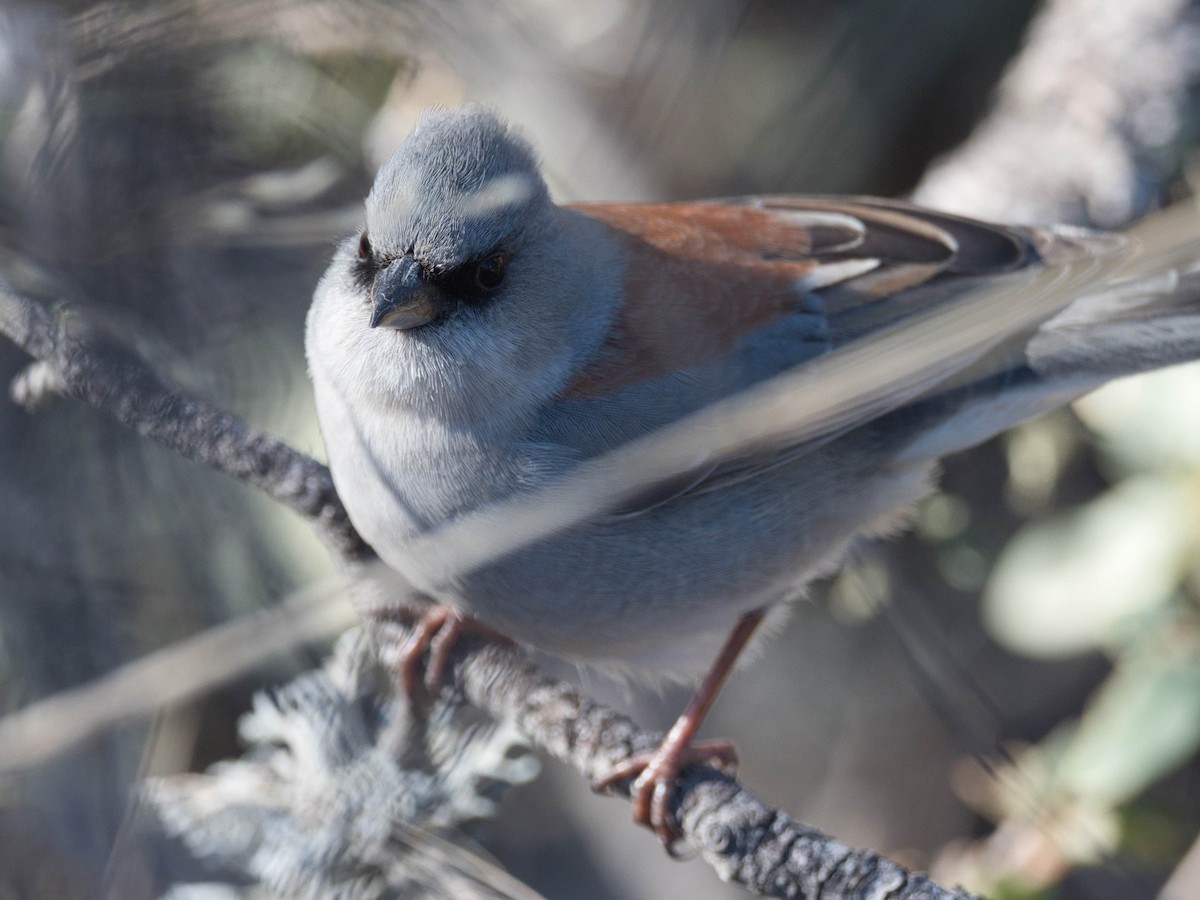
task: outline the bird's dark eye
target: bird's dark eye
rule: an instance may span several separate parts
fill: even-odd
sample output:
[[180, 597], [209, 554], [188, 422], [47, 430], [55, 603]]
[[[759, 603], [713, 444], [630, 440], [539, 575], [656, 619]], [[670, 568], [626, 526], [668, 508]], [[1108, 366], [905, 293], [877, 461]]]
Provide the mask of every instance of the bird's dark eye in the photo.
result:
[[499, 287], [504, 279], [508, 260], [505, 254], [498, 252], [490, 255], [478, 263], [475, 272], [475, 281], [480, 288], [490, 291]]
[[364, 229], [360, 236], [357, 249], [358, 258], [362, 261], [369, 261], [372, 257], [372, 247], [366, 230]]

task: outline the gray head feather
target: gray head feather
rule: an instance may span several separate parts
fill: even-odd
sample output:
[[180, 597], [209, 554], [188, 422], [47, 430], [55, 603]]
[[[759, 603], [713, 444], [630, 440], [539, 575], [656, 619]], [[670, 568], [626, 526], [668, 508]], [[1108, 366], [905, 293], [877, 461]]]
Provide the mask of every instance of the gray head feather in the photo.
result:
[[433, 109], [424, 115], [417, 126], [378, 175], [366, 202], [367, 226], [373, 246], [386, 255], [398, 255], [411, 251], [417, 259], [431, 266], [454, 266], [486, 253], [515, 235], [534, 213], [550, 202], [532, 147], [488, 109], [475, 103], [456, 109]]

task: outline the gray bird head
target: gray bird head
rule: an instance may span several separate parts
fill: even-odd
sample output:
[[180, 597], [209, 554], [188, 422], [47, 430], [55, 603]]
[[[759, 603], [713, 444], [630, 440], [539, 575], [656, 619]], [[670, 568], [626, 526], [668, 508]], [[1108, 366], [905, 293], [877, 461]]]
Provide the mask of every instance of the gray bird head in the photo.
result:
[[429, 111], [378, 175], [366, 203], [366, 226], [359, 235], [343, 243], [315, 294], [306, 337], [312, 375], [320, 392], [327, 384], [343, 396], [393, 408], [404, 406], [444, 418], [496, 417], [498, 408], [528, 416], [561, 386], [575, 360], [595, 349], [606, 330], [622, 277], [615, 246], [597, 221], [552, 203], [530, 146], [492, 113], [476, 104], [457, 109]]
[[380, 172], [366, 202], [366, 226], [357, 247], [364, 278], [373, 281], [372, 326], [411, 329], [438, 321], [462, 305], [483, 304], [503, 286], [511, 257], [531, 227], [542, 221], [551, 203], [531, 147], [487, 109], [474, 103], [455, 110], [430, 110]]

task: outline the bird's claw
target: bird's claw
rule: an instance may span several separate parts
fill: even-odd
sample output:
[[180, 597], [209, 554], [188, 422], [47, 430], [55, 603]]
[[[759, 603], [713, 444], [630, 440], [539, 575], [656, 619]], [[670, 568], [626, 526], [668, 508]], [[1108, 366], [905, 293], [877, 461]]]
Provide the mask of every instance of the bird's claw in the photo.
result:
[[471, 617], [461, 613], [448, 606], [438, 604], [421, 613], [416, 629], [400, 649], [398, 666], [402, 688], [408, 698], [415, 699], [421, 686], [432, 695], [439, 692], [443, 686], [450, 655], [456, 644], [466, 636], [480, 636], [496, 642], [512, 643], [507, 637]]
[[633, 754], [593, 781], [593, 790], [602, 791], [630, 778], [634, 779], [630, 787], [634, 821], [654, 831], [670, 856], [678, 856], [674, 845], [683, 837], [671, 809], [671, 802], [682, 771], [692, 765], [710, 765], [732, 776], [736, 772], [738, 761], [736, 748], [728, 740], [706, 740], [676, 746], [666, 742], [656, 750]]

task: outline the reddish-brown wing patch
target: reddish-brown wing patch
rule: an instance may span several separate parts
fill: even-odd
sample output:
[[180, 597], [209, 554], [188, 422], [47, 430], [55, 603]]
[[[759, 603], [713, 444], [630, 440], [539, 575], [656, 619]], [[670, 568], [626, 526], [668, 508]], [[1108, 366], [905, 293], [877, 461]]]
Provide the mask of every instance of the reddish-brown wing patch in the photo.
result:
[[981, 277], [1009, 272], [1039, 259], [1027, 231], [977, 222], [892, 201], [869, 198], [768, 197], [736, 203], [580, 204], [574, 209], [607, 225], [626, 255], [623, 303], [601, 353], [565, 388], [565, 397], [591, 397], [609, 394], [636, 383], [711, 360], [729, 351], [748, 333], [799, 308], [803, 283], [814, 291], [835, 286], [840, 290], [823, 293], [824, 312], [849, 334], [911, 312], [911, 304], [932, 301], [911, 296], [911, 290], [940, 277]]
[[818, 265], [812, 258], [812, 234], [804, 227], [788, 227], [769, 211], [731, 205], [696, 203], [692, 204], [580, 204], [574, 209], [609, 226], [625, 255], [624, 301], [603, 348], [594, 362], [579, 373], [565, 389], [564, 396], [576, 398], [602, 396], [670, 372], [702, 364], [731, 350], [742, 336], [799, 308], [801, 296], [796, 283]]

